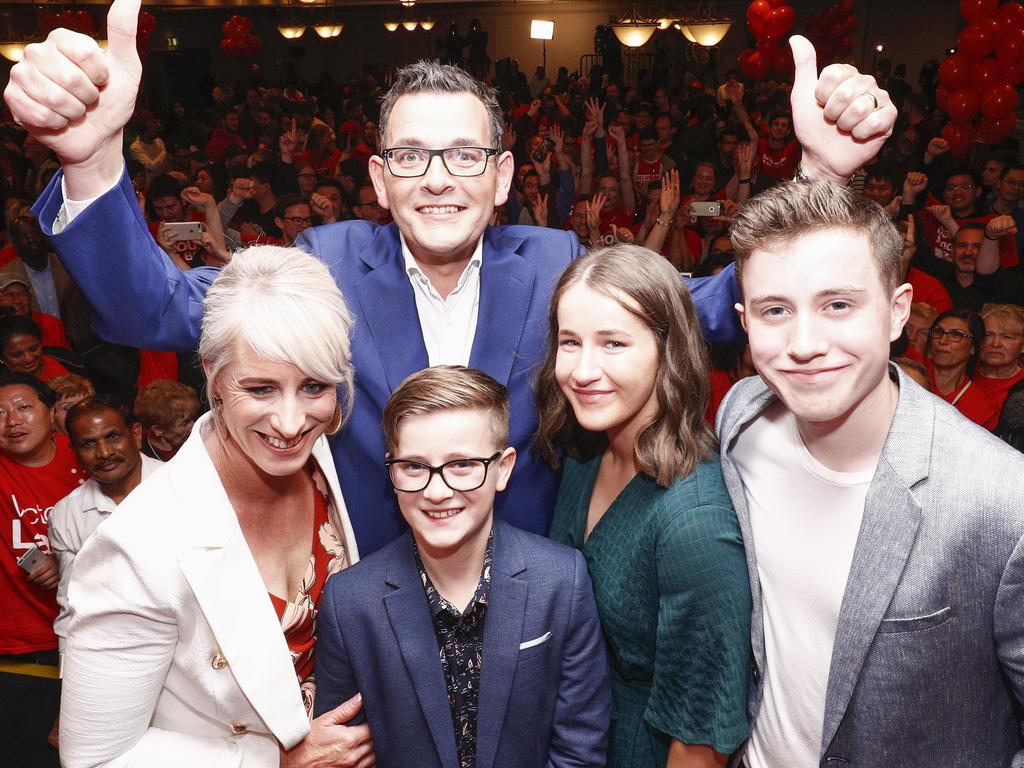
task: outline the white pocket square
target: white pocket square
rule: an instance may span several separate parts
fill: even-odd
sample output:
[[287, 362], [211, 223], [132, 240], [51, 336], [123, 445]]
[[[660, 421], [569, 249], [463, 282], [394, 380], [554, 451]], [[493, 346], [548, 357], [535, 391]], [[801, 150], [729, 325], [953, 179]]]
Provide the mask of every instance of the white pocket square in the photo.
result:
[[540, 637], [524, 642], [519, 645], [519, 650], [523, 650], [540, 645], [550, 639], [551, 635], [550, 630]]

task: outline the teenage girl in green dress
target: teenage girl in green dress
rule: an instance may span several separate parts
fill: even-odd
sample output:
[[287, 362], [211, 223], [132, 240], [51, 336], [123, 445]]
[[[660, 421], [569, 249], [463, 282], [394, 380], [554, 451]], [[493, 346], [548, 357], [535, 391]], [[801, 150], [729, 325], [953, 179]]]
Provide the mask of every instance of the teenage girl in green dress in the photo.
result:
[[573, 263], [562, 276], [551, 301], [549, 350], [538, 379], [537, 397], [540, 422], [536, 448], [553, 464], [563, 469], [551, 537], [583, 550], [591, 572], [610, 659], [615, 716], [608, 764], [616, 768], [721, 767], [749, 734], [746, 714], [751, 606], [747, 568], [738, 523], [722, 479], [714, 436], [704, 418], [710, 391], [707, 356], [691, 299], [678, 273], [661, 256], [636, 246], [622, 245], [593, 252]]

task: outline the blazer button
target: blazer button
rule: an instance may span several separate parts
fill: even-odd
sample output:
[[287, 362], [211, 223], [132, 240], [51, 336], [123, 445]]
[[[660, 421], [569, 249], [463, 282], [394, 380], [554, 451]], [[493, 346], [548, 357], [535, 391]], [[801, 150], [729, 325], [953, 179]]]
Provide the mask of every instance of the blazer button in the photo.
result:
[[236, 735], [240, 735], [245, 734], [248, 730], [248, 726], [245, 722], [241, 721], [233, 721], [230, 726], [232, 734]]
[[212, 661], [212, 667], [216, 670], [220, 670], [225, 668], [229, 665], [226, 659], [222, 654], [218, 653], [213, 656]]

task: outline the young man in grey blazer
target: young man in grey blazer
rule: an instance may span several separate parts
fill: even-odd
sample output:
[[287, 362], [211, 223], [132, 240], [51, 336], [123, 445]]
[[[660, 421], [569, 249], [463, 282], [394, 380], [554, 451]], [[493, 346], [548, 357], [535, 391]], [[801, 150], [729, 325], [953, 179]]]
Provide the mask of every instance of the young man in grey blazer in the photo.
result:
[[724, 473], [743, 529], [754, 600], [752, 639], [755, 664], [750, 706], [753, 733], [742, 758], [750, 768], [828, 766], [986, 768], [1024, 765], [1019, 709], [1024, 696], [1024, 520], [1024, 458], [902, 374], [887, 357], [908, 316], [913, 290], [899, 279], [903, 240], [879, 206], [842, 187], [811, 181], [795, 181], [775, 188], [749, 203], [731, 230], [743, 302], [738, 308], [758, 374], [737, 384], [722, 405], [718, 422]]

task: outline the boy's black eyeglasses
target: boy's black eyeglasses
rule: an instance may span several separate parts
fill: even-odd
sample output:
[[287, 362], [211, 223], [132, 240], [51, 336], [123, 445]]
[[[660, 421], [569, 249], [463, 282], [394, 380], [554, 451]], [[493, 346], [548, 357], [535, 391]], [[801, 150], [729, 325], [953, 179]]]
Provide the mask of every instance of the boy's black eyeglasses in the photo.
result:
[[464, 492], [476, 490], [484, 484], [490, 464], [501, 456], [502, 450], [487, 458], [471, 457], [453, 459], [438, 466], [432, 466], [423, 462], [404, 459], [389, 459], [384, 462], [393, 486], [397, 491], [410, 493], [419, 492], [427, 488], [435, 473], [440, 474], [443, 482], [453, 491]]

